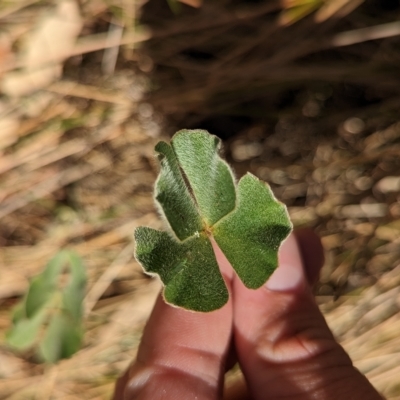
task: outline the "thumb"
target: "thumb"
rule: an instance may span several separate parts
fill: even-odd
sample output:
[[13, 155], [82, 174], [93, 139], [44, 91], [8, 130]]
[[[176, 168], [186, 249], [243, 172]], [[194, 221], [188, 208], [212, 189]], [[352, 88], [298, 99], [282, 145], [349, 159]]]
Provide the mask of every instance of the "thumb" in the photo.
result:
[[282, 245], [279, 255], [279, 266], [265, 286], [257, 290], [248, 290], [236, 276], [233, 286], [234, 331], [235, 343], [239, 361], [253, 399], [319, 399], [328, 400], [341, 398], [370, 400], [382, 398], [359, 371], [354, 368], [349, 357], [335, 340], [315, 302], [309, 284], [316, 280], [323, 260], [322, 249], [319, 239], [313, 233], [304, 231], [297, 235], [291, 235]]

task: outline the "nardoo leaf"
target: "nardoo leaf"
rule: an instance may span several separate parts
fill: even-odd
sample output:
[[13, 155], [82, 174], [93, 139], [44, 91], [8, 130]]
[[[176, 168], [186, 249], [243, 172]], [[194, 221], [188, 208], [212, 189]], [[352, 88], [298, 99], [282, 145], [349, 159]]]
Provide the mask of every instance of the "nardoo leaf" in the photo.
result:
[[42, 360], [53, 363], [63, 358], [69, 357], [79, 349], [82, 339], [82, 331], [83, 301], [86, 282], [86, 272], [79, 256], [70, 251], [62, 250], [48, 262], [44, 271], [33, 279], [25, 297], [15, 309], [13, 315], [13, 326], [7, 333], [7, 342], [14, 349], [20, 351], [35, 350]]
[[233, 174], [227, 163], [219, 157], [220, 140], [206, 131], [198, 130], [183, 130], [175, 134], [170, 145], [164, 142], [158, 143], [156, 147], [161, 168], [155, 189], [155, 198], [174, 235], [144, 227], [137, 228], [135, 232], [136, 248], [136, 257], [147, 273], [159, 275], [164, 285], [164, 298], [170, 304], [195, 311], [209, 312], [222, 307], [228, 300], [228, 292], [218, 266], [210, 240], [213, 237], [235, 270], [239, 277], [248, 288], [255, 289], [263, 285], [277, 266], [277, 254], [281, 243], [290, 233], [292, 226], [285, 206], [276, 200], [269, 186], [251, 174], [247, 174], [241, 179], [236, 188]]

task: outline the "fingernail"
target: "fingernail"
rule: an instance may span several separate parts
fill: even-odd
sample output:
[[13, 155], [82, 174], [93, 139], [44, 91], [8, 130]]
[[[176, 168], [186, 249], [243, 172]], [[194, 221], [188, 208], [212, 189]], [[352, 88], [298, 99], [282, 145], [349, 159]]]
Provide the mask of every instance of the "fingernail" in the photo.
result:
[[291, 264], [281, 264], [275, 271], [269, 279], [266, 284], [267, 288], [272, 291], [288, 291], [293, 290], [300, 287], [304, 282], [304, 276], [301, 265], [296, 266]]

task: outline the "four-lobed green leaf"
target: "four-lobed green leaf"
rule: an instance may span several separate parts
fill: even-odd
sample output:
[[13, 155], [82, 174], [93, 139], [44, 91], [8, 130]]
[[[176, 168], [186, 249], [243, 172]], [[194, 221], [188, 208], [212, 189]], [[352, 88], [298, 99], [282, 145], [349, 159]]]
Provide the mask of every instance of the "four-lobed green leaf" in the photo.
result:
[[194, 311], [210, 312], [221, 307], [227, 302], [229, 295], [217, 263], [210, 240], [211, 235], [247, 288], [256, 289], [263, 285], [277, 266], [277, 254], [280, 244], [293, 229], [285, 206], [276, 200], [269, 186], [250, 173], [246, 174], [236, 186], [234, 177], [228, 164], [219, 157], [220, 139], [202, 130], [182, 130], [175, 134], [170, 143], [160, 142], [155, 147], [161, 167], [155, 187], [155, 199], [171, 228], [174, 235], [144, 227], [137, 228], [135, 232], [136, 246], [136, 257], [147, 273], [159, 275], [165, 287], [164, 298], [170, 304]]

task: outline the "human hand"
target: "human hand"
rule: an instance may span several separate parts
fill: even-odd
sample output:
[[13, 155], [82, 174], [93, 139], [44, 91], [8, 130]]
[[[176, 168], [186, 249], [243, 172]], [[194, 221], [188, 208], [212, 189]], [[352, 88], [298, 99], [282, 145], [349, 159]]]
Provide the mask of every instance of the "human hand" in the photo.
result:
[[225, 371], [238, 360], [249, 388], [244, 391], [236, 390], [235, 400], [279, 400], [306, 400], [310, 399], [329, 400], [378, 400], [382, 398], [362, 374], [354, 368], [349, 357], [335, 340], [315, 302], [311, 290], [312, 285], [317, 281], [323, 261], [323, 252], [318, 238], [309, 231], [303, 230], [291, 235], [282, 245], [279, 254], [279, 267], [264, 287], [254, 291], [246, 288], [234, 273], [225, 257], [214, 244], [218, 262], [230, 293], [230, 300], [222, 309], [209, 313], [195, 313], [170, 306], [159, 296], [144, 332], [136, 361], [117, 382], [113, 400], [174, 400], [181, 399], [214, 400], [222, 398]]

